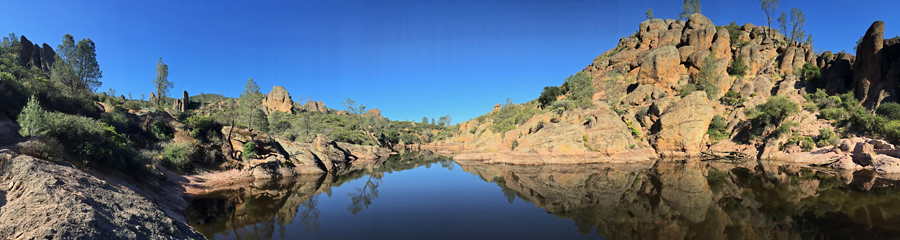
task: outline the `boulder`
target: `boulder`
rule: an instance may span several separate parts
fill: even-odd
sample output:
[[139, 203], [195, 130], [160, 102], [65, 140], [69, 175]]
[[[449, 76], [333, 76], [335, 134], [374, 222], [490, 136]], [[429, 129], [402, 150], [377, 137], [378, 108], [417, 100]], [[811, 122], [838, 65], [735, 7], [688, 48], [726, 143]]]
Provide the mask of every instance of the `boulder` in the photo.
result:
[[694, 46], [696, 50], [710, 49], [713, 39], [717, 33], [715, 26], [708, 18], [699, 13], [695, 13], [690, 16], [682, 35], [681, 42], [691, 46]]
[[883, 40], [885, 26], [882, 21], [877, 21], [872, 24], [863, 37], [860, 42], [857, 49], [856, 60], [854, 67], [854, 76], [853, 80], [856, 87], [856, 98], [860, 100], [864, 105], [871, 106], [878, 98], [878, 96], [883, 88], [882, 69], [882, 65], [884, 61], [881, 51], [884, 46], [884, 38]]
[[368, 109], [363, 115], [363, 116], [368, 117], [372, 117], [377, 119], [381, 119], [384, 118], [381, 114], [381, 110], [379, 109]]
[[328, 109], [327, 109], [322, 101], [309, 101], [304, 105], [304, 109], [309, 112], [328, 112]]
[[655, 86], [651, 85], [640, 85], [630, 93], [624, 98], [620, 101], [624, 104], [635, 105], [641, 105], [647, 101], [654, 99], [653, 96], [659, 96], [665, 93], [664, 91]]
[[696, 91], [678, 101], [671, 104], [664, 112], [657, 123], [658, 127], [653, 127], [659, 131], [653, 145], [660, 154], [664, 156], [699, 156], [702, 145], [705, 139], [705, 135], [710, 122], [715, 114], [712, 108], [705, 92], [701, 91]]
[[854, 148], [853, 153], [852, 151], [852, 156], [855, 162], [863, 166], [867, 166], [871, 165], [874, 156], [876, 155], [875, 150], [873, 145], [868, 143], [862, 142], [858, 142]]
[[830, 164], [829, 163], [829, 167], [835, 169], [856, 170], [861, 169], [862, 167], [854, 162], [852, 158], [848, 155], [843, 155], [836, 161]]
[[883, 155], [875, 155], [872, 160], [872, 170], [879, 173], [900, 173], [900, 159], [891, 156]]
[[651, 50], [648, 54], [639, 60], [641, 66], [638, 75], [638, 82], [642, 84], [651, 84], [659, 86], [665, 89], [676, 84], [680, 78], [679, 70], [680, 66], [680, 56], [677, 49], [673, 46], [666, 46]]
[[715, 54], [715, 58], [721, 58], [732, 59], [731, 43], [729, 34], [728, 29], [723, 27], [718, 30], [716, 34], [712, 43], [711, 50], [713, 54]]
[[663, 19], [648, 19], [641, 23], [638, 35], [640, 39], [641, 43], [640, 49], [647, 49], [656, 48], [659, 42], [659, 38], [662, 32], [667, 30], [667, 26]]
[[185, 111], [187, 110], [187, 106], [190, 102], [190, 99], [187, 91], [185, 90], [184, 89], [183, 94], [181, 101], [180, 111], [184, 112]]
[[269, 113], [276, 111], [287, 113], [292, 113], [293, 102], [288, 92], [284, 87], [280, 86], [274, 86], [273, 88], [267, 96], [264, 102]]

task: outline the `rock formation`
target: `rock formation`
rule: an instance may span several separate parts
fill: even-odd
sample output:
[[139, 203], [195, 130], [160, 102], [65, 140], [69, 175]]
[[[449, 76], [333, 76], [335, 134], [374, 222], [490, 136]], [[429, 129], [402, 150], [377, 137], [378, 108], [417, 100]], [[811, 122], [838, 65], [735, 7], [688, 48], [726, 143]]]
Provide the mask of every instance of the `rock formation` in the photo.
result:
[[279, 111], [287, 113], [292, 113], [293, 102], [288, 92], [284, 87], [278, 86], [274, 86], [264, 101], [268, 112]]
[[308, 101], [304, 106], [304, 110], [310, 112], [321, 112], [326, 113], [328, 112], [328, 108], [326, 107], [322, 101]]
[[[876, 21], [870, 27], [860, 42], [857, 50], [856, 61], [854, 67], [854, 81], [856, 89], [856, 97], [865, 105], [874, 105], [874, 100], [878, 99], [879, 91], [883, 89], [886, 82], [883, 78], [882, 71], [883, 55], [881, 51], [884, 46], [884, 38], [883, 40], [885, 26], [882, 21]], [[868, 84], [868, 88], [863, 86]]]
[[41, 49], [41, 57], [42, 63], [41, 67], [44, 71], [49, 73], [54, 62], [55, 62], [55, 58], [56, 54], [54, 50], [47, 43], [43, 43], [43, 45]]
[[377, 119], [382, 119], [383, 117], [381, 114], [381, 110], [379, 109], [369, 109], [362, 115], [368, 117], [373, 117]]
[[714, 115], [714, 111], [710, 105], [706, 93], [701, 91], [697, 91], [671, 104], [663, 113], [660, 117], [658, 124], [659, 133], [653, 144], [656, 149], [661, 155], [668, 156], [698, 156], [705, 140], [704, 138], [710, 122]]
[[[183, 112], [187, 110], [187, 106], [190, 102], [189, 96], [185, 89], [184, 91], [182, 99], [174, 99], [173, 109], [179, 111]], [[154, 96], [151, 92], [151, 100]]]
[[31, 62], [31, 58], [33, 50], [33, 43], [27, 39], [24, 35], [20, 35], [20, 40], [19, 63], [26, 66]]

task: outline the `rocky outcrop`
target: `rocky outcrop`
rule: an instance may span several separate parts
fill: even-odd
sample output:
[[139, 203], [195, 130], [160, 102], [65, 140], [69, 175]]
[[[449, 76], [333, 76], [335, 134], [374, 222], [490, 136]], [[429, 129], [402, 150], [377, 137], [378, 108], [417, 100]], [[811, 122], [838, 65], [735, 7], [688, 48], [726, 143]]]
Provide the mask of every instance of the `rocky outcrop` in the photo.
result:
[[885, 26], [882, 21], [876, 21], [870, 27], [859, 43], [857, 50], [856, 61], [854, 65], [854, 81], [856, 90], [856, 97], [866, 106], [874, 106], [879, 99], [879, 96], [883, 90], [894, 92], [894, 89], [887, 89], [888, 83], [884, 77], [883, 67], [885, 60], [882, 51], [884, 47], [884, 32]]
[[327, 107], [325, 107], [324, 103], [321, 101], [309, 101], [304, 105], [303, 106], [304, 110], [310, 112], [321, 112], [325, 113], [329, 112]]
[[654, 129], [658, 129], [653, 145], [659, 154], [663, 156], [699, 156], [702, 145], [705, 141], [705, 135], [714, 113], [705, 92], [697, 91], [676, 102], [672, 103], [663, 113]]
[[54, 62], [55, 62], [55, 58], [56, 54], [54, 50], [47, 43], [43, 43], [41, 50], [41, 56], [42, 64], [41, 66], [42, 70], [49, 73]]
[[687, 22], [681, 38], [681, 42], [693, 47], [697, 50], [710, 49], [713, 41], [718, 31], [716, 29], [714, 24], [706, 17], [698, 13], [694, 13], [689, 18]]
[[280, 86], [274, 86], [264, 101], [268, 112], [278, 111], [286, 113], [292, 113], [293, 102], [288, 92], [284, 87]]
[[205, 239], [185, 223], [182, 216], [172, 216], [173, 212], [168, 212], [124, 185], [110, 183], [69, 166], [58, 165], [23, 155], [10, 160], [3, 160], [2, 175], [0, 179], [0, 197], [5, 195], [5, 199], [0, 199], [0, 234], [5, 238], [28, 239]]
[[187, 110], [187, 106], [190, 102], [189, 96], [186, 90], [184, 90], [183, 93], [182, 99], [174, 99], [173, 109], [183, 112]]
[[681, 69], [680, 61], [681, 57], [677, 49], [673, 46], [666, 46], [652, 50], [639, 60], [641, 66], [638, 75], [639, 83], [644, 84], [650, 84], [658, 86], [664, 89], [670, 88], [676, 84], [680, 78], [679, 69]]
[[370, 117], [378, 119], [382, 119], [383, 117], [381, 114], [381, 110], [379, 109], [368, 109], [363, 115], [363, 116], [368, 117]]
[[33, 67], [42, 68], [42, 64], [41, 55], [42, 51], [40, 46], [38, 44], [34, 44], [32, 50], [29, 63], [28, 64], [29, 67]]
[[24, 35], [20, 35], [20, 44], [19, 59], [18, 59], [20, 64], [23, 65], [30, 65], [32, 55], [33, 51], [33, 43], [27, 39]]

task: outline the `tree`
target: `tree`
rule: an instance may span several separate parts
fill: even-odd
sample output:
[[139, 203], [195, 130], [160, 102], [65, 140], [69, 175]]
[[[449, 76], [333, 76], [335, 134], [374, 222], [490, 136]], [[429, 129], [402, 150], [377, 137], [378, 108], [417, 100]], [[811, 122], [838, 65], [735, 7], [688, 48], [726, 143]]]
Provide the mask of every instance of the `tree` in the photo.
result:
[[776, 11], [779, 4], [779, 0], [760, 0], [761, 4], [761, 7], [765, 14], [766, 15], [768, 30], [766, 33], [767, 37], [771, 37], [770, 30], [771, 32], [771, 24]]
[[683, 6], [683, 13], [680, 14], [679, 17], [680, 20], [687, 21], [692, 14], [695, 13], [701, 13], [701, 7], [699, 1], [700, 0], [684, 0]]
[[168, 80], [168, 66], [163, 62], [161, 56], [155, 69], [156, 73], [156, 76], [153, 82], [157, 94], [156, 103], [158, 105], [160, 105], [162, 99], [167, 96], [170, 90], [174, 85], [174, 83]]
[[[812, 34], [808, 34], [808, 36], [806, 42], [809, 46], [810, 49], [813, 49], [813, 38]], [[820, 53], [822, 52], [820, 49]]]
[[252, 130], [252, 123], [255, 113], [254, 111], [261, 102], [264, 95], [259, 91], [259, 87], [251, 77], [247, 82], [244, 90], [239, 99], [240, 108], [243, 110], [241, 112], [247, 121], [248, 126], [248, 130]]
[[45, 117], [45, 111], [41, 107], [37, 99], [32, 95], [26, 105], [22, 110], [18, 117], [17, 121], [22, 128], [18, 131], [22, 136], [31, 137], [38, 137], [44, 135], [47, 131], [47, 120]]
[[102, 72], [99, 68], [99, 65], [96, 58], [96, 50], [94, 42], [90, 38], [79, 40], [75, 47], [74, 58], [71, 62], [73, 67], [71, 68], [75, 71], [78, 81], [78, 89], [88, 92], [92, 92], [103, 83], [98, 80], [102, 77]]
[[648, 8], [646, 12], [645, 13], [647, 18], [649, 19], [653, 19], [654, 17], [653, 12], [651, 8]]
[[53, 81], [61, 84], [65, 87], [63, 89], [66, 95], [71, 96], [76, 96], [79, 92], [76, 87], [77, 78], [75, 72], [69, 64], [58, 64], [63, 62], [62, 61], [60, 56], [55, 56], [57, 64], [54, 64], [51, 68], [51, 81]]
[[438, 124], [439, 125], [443, 127], [446, 127], [451, 125], [451, 117], [450, 115], [446, 115], [442, 117], [439, 117]]
[[96, 48], [94, 42], [88, 38], [79, 41], [76, 45], [71, 34], [65, 34], [63, 37], [63, 42], [59, 45], [57, 50], [58, 56], [57, 63], [61, 62], [68, 66], [72, 72], [64, 68], [59, 68], [59, 72], [52, 70], [57, 70], [56, 66], [61, 64], [54, 64], [54, 69], [50, 69], [53, 75], [60, 74], [63, 76], [51, 76], [52, 79], [58, 80], [66, 87], [68, 96], [76, 96], [88, 92], [92, 92], [102, 84], [99, 80], [102, 76], [102, 72], [99, 68], [96, 57]]
[[778, 19], [779, 25], [781, 26], [783, 34], [787, 38], [789, 42], [798, 42], [806, 37], [805, 31], [802, 29], [805, 24], [805, 16], [800, 9], [796, 8], [792, 8], [790, 12], [790, 16], [789, 19], [784, 11]]
[[423, 117], [421, 123], [422, 124], [426, 124], [428, 123], [428, 119], [427, 117]]
[[366, 106], [357, 103], [349, 98], [342, 103], [345, 106], [348, 113], [355, 115], [358, 117], [359, 123], [360, 128], [364, 130], [365, 132], [365, 128], [362, 119], [362, 114], [364, 114], [366, 109]]

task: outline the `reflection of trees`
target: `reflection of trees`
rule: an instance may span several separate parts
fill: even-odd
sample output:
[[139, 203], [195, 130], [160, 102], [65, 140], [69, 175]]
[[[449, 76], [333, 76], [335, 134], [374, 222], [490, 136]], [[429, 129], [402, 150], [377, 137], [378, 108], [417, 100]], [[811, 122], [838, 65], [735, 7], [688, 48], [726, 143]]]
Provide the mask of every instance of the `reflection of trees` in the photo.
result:
[[318, 232], [320, 228], [320, 224], [318, 220], [322, 212], [317, 208], [318, 205], [319, 195], [316, 195], [304, 202], [299, 207], [303, 210], [299, 212], [300, 223], [304, 226], [306, 232], [309, 232], [311, 230]]
[[371, 173], [364, 186], [360, 188], [356, 188], [356, 191], [352, 193], [348, 193], [352, 200], [352, 204], [348, 207], [348, 211], [354, 215], [366, 208], [372, 203], [372, 200], [378, 197], [378, 188], [382, 182], [381, 179], [384, 175], [384, 172]]

